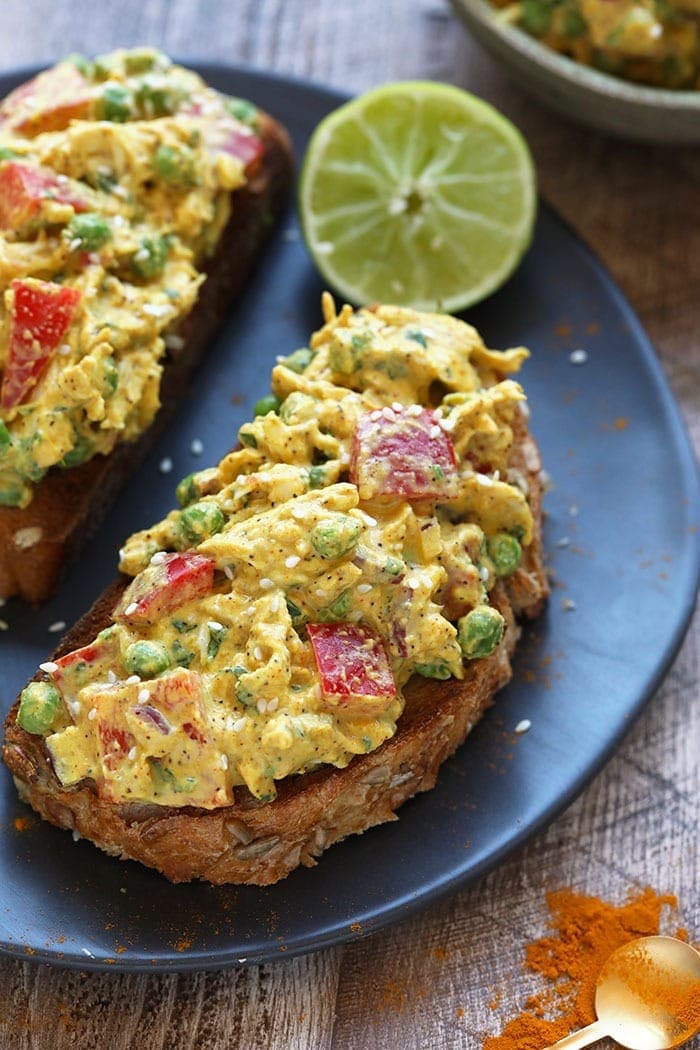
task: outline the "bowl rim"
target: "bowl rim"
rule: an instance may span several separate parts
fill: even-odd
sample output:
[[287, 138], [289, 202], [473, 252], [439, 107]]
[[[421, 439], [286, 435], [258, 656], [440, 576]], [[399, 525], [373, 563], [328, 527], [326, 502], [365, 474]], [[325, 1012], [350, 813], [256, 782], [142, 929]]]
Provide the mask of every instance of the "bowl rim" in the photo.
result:
[[451, 0], [453, 7], [468, 20], [474, 20], [501, 39], [511, 48], [525, 58], [536, 62], [547, 71], [597, 95], [608, 100], [613, 97], [620, 101], [640, 107], [653, 106], [662, 110], [673, 111], [700, 112], [700, 90], [673, 90], [638, 84], [582, 64], [550, 48], [518, 27], [500, 21], [496, 16], [498, 10], [487, 0]]

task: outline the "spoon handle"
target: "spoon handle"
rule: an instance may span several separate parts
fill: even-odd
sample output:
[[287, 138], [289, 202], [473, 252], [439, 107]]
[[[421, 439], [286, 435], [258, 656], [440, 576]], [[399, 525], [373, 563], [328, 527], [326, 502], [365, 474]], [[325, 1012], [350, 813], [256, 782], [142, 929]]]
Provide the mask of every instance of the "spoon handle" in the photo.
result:
[[609, 1034], [602, 1022], [597, 1021], [584, 1028], [563, 1038], [544, 1050], [579, 1050], [605, 1037]]

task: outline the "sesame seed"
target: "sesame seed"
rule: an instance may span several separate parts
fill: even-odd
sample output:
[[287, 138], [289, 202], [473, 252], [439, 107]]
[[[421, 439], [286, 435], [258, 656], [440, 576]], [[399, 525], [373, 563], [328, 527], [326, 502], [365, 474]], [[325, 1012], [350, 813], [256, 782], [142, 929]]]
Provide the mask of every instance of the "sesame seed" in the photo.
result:
[[96, 958], [95, 957], [93, 953], [88, 950], [88, 949], [83, 947], [82, 949], [81, 947], [81, 952], [86, 956], [92, 959]]
[[263, 653], [261, 647], [256, 645], [253, 651], [253, 656], [258, 662], [262, 661], [263, 657]]
[[565, 548], [569, 546], [571, 541], [568, 536], [564, 536], [559, 539], [555, 542], [556, 547], [561, 548]]
[[279, 700], [276, 696], [267, 702], [267, 713], [274, 712], [278, 708], [279, 704]]
[[416, 418], [422, 415], [423, 409], [421, 405], [415, 404], [411, 404], [406, 410], [406, 414], [412, 417]]
[[150, 693], [148, 689], [144, 688], [139, 691], [138, 696], [138, 703], [147, 703], [150, 698]]
[[291, 555], [285, 559], [285, 566], [290, 569], [294, 568], [298, 565], [301, 560], [299, 556], [295, 555]]
[[124, 609], [124, 614], [127, 616], [131, 616], [137, 610], [138, 606], [138, 602], [132, 602]]
[[128, 752], [128, 758], [131, 762], [135, 761], [137, 754], [137, 750], [134, 745]]
[[234, 732], [238, 733], [242, 730], [246, 723], [246, 717], [241, 717], [233, 723], [231, 727]]
[[272, 598], [270, 604], [270, 610], [273, 614], [278, 612], [279, 608], [279, 595], [275, 594]]
[[59, 348], [59, 353], [63, 356], [70, 354], [71, 348], [69, 344], [62, 344]]
[[263, 699], [258, 699], [256, 706], [259, 713], [262, 714], [266, 713], [267, 709], [267, 702]]
[[9, 625], [7, 621], [3, 619], [0, 619], [0, 631], [5, 631], [9, 630]]
[[225, 754], [221, 754], [220, 759], [220, 765], [223, 770], [227, 770], [229, 765], [228, 758]]
[[430, 427], [429, 434], [430, 437], [435, 439], [440, 437], [442, 433], [442, 429], [439, 425], [435, 424]]
[[293, 506], [290, 512], [293, 518], [299, 521], [303, 520], [307, 517], [308, 513], [308, 508], [305, 507]]
[[172, 458], [168, 457], [164, 457], [159, 464], [159, 471], [164, 474], [170, 473], [173, 469], [173, 462]]
[[200, 439], [196, 438], [191, 441], [190, 446], [190, 452], [194, 455], [200, 455], [204, 452], [204, 447], [203, 443]]
[[524, 719], [519, 721], [514, 730], [515, 734], [522, 734], [527, 732], [531, 727], [532, 722], [528, 719]]
[[363, 513], [364, 520], [369, 527], [375, 527], [378, 523], [376, 519], [368, 514]]
[[356, 589], [359, 594], [364, 594], [370, 592], [372, 589], [372, 585], [367, 583], [363, 583], [358, 585]]
[[528, 403], [523, 401], [519, 403], [520, 412], [524, 419], [529, 419], [531, 415], [531, 411]]
[[576, 604], [572, 599], [568, 598], [564, 598], [562, 601], [562, 610], [568, 612], [573, 611], [577, 608]]
[[379, 410], [373, 410], [370, 416], [371, 421], [376, 422], [381, 418], [381, 411]]
[[166, 557], [166, 552], [162, 551], [158, 551], [151, 557], [150, 564], [156, 565], [161, 564], [165, 561]]
[[315, 591], [315, 596], [320, 599], [324, 599], [326, 596], [326, 590], [322, 588], [320, 588]]
[[80, 714], [81, 708], [80, 702], [77, 700], [68, 700], [67, 704], [70, 710], [74, 717], [76, 717]]
[[402, 413], [403, 411], [403, 406], [400, 402], [394, 401], [391, 406], [396, 413]]
[[51, 633], [58, 633], [66, 629], [66, 622], [62, 620], [58, 620], [49, 625], [48, 630]]
[[39, 665], [41, 670], [47, 673], [53, 673], [58, 670], [58, 666], [55, 662], [51, 661], [47, 661]]
[[114, 671], [110, 669], [107, 673], [107, 680], [109, 684], [115, 684], [117, 681], [117, 676]]
[[477, 483], [485, 487], [489, 487], [494, 484], [493, 479], [487, 475], [482, 473], [478, 473], [475, 475]]
[[170, 313], [171, 308], [165, 304], [159, 304], [145, 303], [142, 308], [143, 313], [155, 317], [162, 317]]
[[216, 631], [224, 629], [222, 624], [215, 620], [211, 620], [207, 622], [207, 626], [210, 631]]
[[124, 684], [129, 685], [136, 684], [140, 683], [141, 679], [139, 676], [134, 674], [130, 676], [125, 680]]
[[96, 707], [93, 707], [88, 713], [87, 718], [92, 721], [96, 719], [98, 712]]
[[582, 349], [576, 349], [570, 353], [569, 358], [570, 362], [575, 365], [581, 365], [586, 363], [588, 359], [588, 354], [586, 350]]
[[384, 419], [390, 422], [395, 421], [395, 414], [390, 406], [385, 406], [382, 410], [381, 414]]
[[421, 584], [419, 578], [410, 578], [406, 581], [409, 588], [413, 590], [419, 589]]
[[447, 432], [451, 432], [455, 428], [456, 424], [456, 418], [448, 418], [446, 419], [441, 419], [439, 424], [443, 430]]
[[274, 588], [274, 581], [266, 577], [260, 578], [259, 584], [260, 588], [264, 590], [268, 590]]
[[173, 350], [182, 350], [185, 344], [185, 340], [180, 336], [174, 333], [165, 334], [164, 340], [166, 347]]
[[483, 565], [479, 567], [479, 575], [482, 581], [488, 581], [489, 577], [489, 571], [487, 567]]
[[233, 570], [230, 566], [226, 565], [223, 568], [225, 576], [230, 580], [234, 580], [234, 574]]

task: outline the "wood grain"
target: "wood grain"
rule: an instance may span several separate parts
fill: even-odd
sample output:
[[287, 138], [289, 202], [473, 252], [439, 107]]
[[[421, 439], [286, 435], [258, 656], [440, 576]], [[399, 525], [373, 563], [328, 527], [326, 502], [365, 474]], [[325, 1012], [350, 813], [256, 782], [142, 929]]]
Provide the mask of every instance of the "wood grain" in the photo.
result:
[[[630, 886], [652, 885], [678, 894], [689, 930], [700, 934], [700, 874], [697, 833], [700, 737], [700, 626], [697, 615], [684, 645], [660, 691], [612, 761], [579, 800], [547, 830], [485, 880], [411, 920], [363, 941], [273, 965], [189, 977], [85, 975], [8, 961], [0, 962], [0, 1050], [79, 1050], [83, 1048], [264, 1049], [475, 1048], [521, 1006], [531, 984], [521, 970], [523, 943], [544, 928], [544, 888], [563, 885], [620, 899]], [[179, 56], [252, 65], [321, 81], [352, 92], [389, 79], [432, 78], [461, 84], [495, 103], [522, 128], [534, 153], [543, 194], [603, 259], [630, 298], [655, 343], [683, 410], [697, 450], [700, 446], [700, 264], [700, 150], [661, 148], [621, 143], [587, 132], [544, 110], [514, 88], [459, 27], [444, 0], [169, 0], [127, 0], [97, 7], [92, 0], [4, 0], [0, 69], [52, 59], [70, 51], [94, 52], [150, 41]]]

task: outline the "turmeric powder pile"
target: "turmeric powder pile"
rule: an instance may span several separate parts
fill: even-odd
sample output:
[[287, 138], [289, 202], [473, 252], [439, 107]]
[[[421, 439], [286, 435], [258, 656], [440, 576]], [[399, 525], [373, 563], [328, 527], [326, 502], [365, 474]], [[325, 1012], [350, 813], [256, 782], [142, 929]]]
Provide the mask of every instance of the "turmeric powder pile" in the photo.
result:
[[[509, 1022], [500, 1035], [486, 1038], [482, 1050], [540, 1050], [595, 1020], [594, 999], [597, 978], [606, 960], [616, 949], [634, 938], [658, 934], [663, 906], [677, 909], [677, 899], [671, 894], [659, 895], [648, 887], [640, 891], [631, 893], [623, 905], [617, 906], [597, 898], [578, 894], [567, 888], [551, 892], [546, 896], [551, 915], [549, 926], [553, 932], [526, 946], [525, 968], [546, 978], [545, 990], [529, 997], [521, 1014]], [[674, 935], [686, 939], [685, 930], [678, 930]]]

